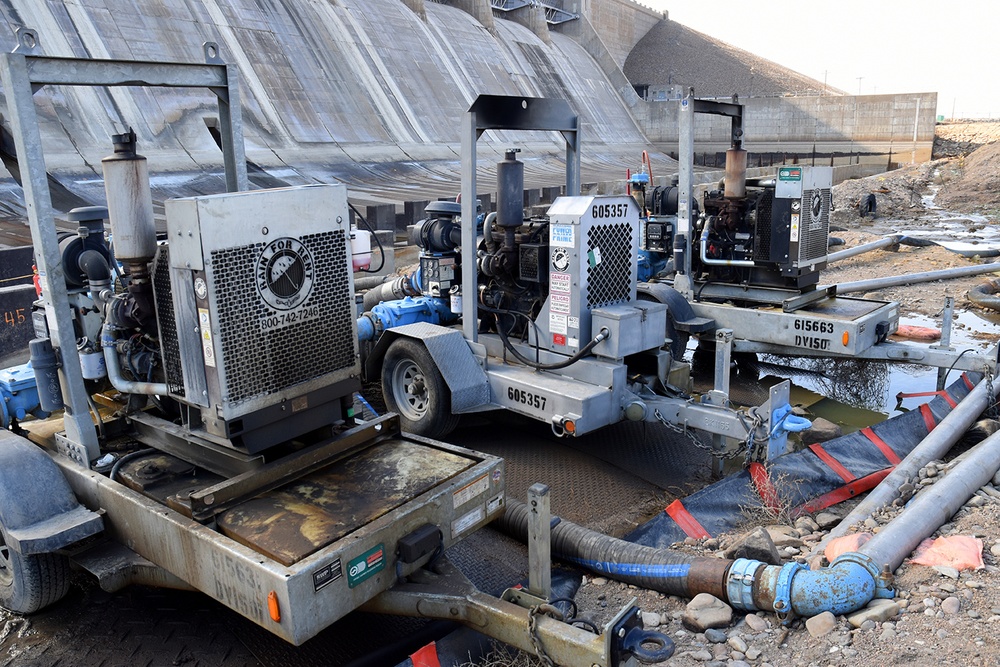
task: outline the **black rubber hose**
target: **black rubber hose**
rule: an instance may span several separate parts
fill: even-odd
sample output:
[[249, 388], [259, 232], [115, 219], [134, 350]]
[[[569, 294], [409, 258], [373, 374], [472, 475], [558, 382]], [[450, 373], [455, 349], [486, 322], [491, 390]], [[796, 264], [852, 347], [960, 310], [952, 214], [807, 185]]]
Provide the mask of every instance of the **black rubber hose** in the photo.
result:
[[505, 348], [517, 359], [522, 363], [532, 368], [539, 370], [558, 370], [569, 366], [587, 356], [591, 351], [595, 347], [607, 337], [607, 330], [603, 329], [600, 335], [589, 342], [574, 355], [566, 360], [561, 362], [549, 364], [545, 364], [533, 361], [520, 354], [517, 350], [510, 342], [506, 334], [500, 326], [496, 330], [502, 341]]
[[157, 450], [150, 448], [143, 449], [131, 452], [120, 457], [113, 465], [109, 473], [109, 479], [117, 482], [116, 477], [122, 466], [129, 461], [145, 456], [156, 453]]
[[1000, 279], [995, 278], [974, 287], [968, 291], [967, 295], [968, 299], [978, 306], [989, 309], [1000, 311], [1000, 296], [997, 295], [1000, 290]]
[[92, 249], [88, 249], [79, 256], [78, 263], [79, 267], [85, 274], [89, 282], [93, 283], [98, 282], [110, 282], [111, 274], [110, 267], [106, 258], [99, 252]]
[[376, 288], [386, 282], [393, 280], [396, 277], [393, 275], [389, 275], [385, 276], [365, 276], [359, 277], [354, 280], [355, 289], [361, 289], [368, 290]]
[[418, 296], [419, 292], [412, 286], [412, 276], [398, 276], [372, 289], [365, 293], [363, 301], [364, 312], [369, 312], [380, 303], [384, 301], [391, 301], [401, 299], [406, 296]]
[[[707, 592], [725, 600], [725, 574], [732, 561], [722, 559], [692, 556], [673, 551], [645, 546], [614, 538], [566, 521], [560, 521], [551, 528], [551, 547], [554, 556], [616, 580], [668, 594], [689, 597], [701, 592]], [[526, 542], [528, 538], [529, 509], [527, 505], [508, 497], [505, 514], [495, 522], [498, 528], [515, 538]]]

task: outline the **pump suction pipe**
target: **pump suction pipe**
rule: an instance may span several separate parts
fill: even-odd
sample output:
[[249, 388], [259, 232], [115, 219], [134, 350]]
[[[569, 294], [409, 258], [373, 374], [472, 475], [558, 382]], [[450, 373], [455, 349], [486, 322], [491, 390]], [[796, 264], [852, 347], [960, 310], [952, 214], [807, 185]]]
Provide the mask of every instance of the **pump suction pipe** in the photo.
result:
[[[836, 614], [847, 613], [864, 606], [874, 597], [892, 598], [891, 575], [883, 574], [873, 559], [861, 553], [844, 554], [826, 569], [814, 570], [795, 562], [780, 567], [749, 559], [731, 560], [692, 556], [624, 541], [595, 532], [567, 521], [560, 520], [551, 527], [552, 555], [617, 580], [672, 595], [692, 597], [700, 593], [708, 593], [726, 601], [736, 609], [773, 611], [783, 618], [814, 615], [828, 610]], [[527, 540], [529, 507], [508, 497], [506, 513], [498, 520], [498, 526], [516, 539]]]

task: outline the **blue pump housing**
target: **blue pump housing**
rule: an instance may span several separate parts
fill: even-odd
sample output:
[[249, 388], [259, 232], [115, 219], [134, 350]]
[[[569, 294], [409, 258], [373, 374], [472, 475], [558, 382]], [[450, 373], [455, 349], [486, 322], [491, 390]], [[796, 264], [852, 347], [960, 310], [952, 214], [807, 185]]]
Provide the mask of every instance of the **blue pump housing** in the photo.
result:
[[416, 323], [449, 324], [457, 321], [459, 315], [452, 312], [449, 303], [442, 298], [422, 296], [414, 298], [407, 296], [402, 299], [380, 303], [358, 318], [358, 332], [360, 341], [374, 341], [382, 331], [396, 327]]
[[40, 406], [38, 390], [34, 372], [30, 362], [22, 365], [0, 370], [0, 426], [7, 429], [13, 421], [20, 421], [30, 414], [38, 418], [47, 417], [49, 413], [42, 410]]

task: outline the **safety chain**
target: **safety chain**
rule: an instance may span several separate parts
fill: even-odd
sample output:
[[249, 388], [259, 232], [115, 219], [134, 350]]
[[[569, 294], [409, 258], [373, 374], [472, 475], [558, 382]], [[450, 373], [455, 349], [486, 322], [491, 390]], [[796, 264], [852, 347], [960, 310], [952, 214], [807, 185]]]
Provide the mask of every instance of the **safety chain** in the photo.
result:
[[[665, 419], [658, 409], [654, 409], [654, 416], [660, 423], [676, 433], [686, 436], [691, 442], [697, 448], [707, 452], [717, 458], [724, 460], [732, 460], [744, 454], [744, 448], [738, 448], [730, 452], [724, 453], [720, 453], [714, 448], [701, 442], [694, 433], [692, 429], [685, 428], [672, 423]], [[747, 444], [753, 436], [752, 429], [748, 435]]]
[[555, 667], [555, 663], [547, 654], [541, 643], [537, 633], [537, 617], [539, 613], [545, 614], [549, 613], [548, 609], [553, 606], [546, 604], [532, 606], [530, 609], [528, 625], [529, 631], [529, 637], [536, 655], [546, 667]]
[[987, 392], [987, 405], [986, 416], [991, 419], [997, 419], [998, 415], [998, 408], [994, 392], [993, 382], [994, 378], [988, 364], [984, 369]]

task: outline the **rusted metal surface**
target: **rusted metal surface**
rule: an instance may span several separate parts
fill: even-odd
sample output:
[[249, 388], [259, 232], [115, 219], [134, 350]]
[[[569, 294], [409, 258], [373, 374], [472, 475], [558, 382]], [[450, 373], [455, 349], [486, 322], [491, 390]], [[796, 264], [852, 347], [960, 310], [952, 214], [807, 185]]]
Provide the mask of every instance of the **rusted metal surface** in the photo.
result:
[[220, 476], [197, 468], [193, 465], [169, 454], [151, 453], [151, 454], [126, 462], [118, 472], [117, 479], [130, 488], [185, 514], [190, 514], [190, 505], [189, 498], [192, 493], [223, 480]]
[[258, 494], [275, 489], [286, 483], [325, 466], [334, 461], [396, 435], [400, 433], [399, 418], [394, 414], [388, 414], [337, 435], [331, 439], [320, 442], [254, 470], [246, 472], [208, 487], [194, 491], [190, 496], [191, 516], [199, 520], [207, 519], [221, 511]]
[[725, 576], [727, 570], [733, 561], [726, 559], [720, 559], [716, 562], [699, 559], [693, 563], [688, 573], [687, 582], [689, 594], [692, 598], [699, 593], [708, 593], [720, 599], [726, 599]]
[[244, 503], [220, 515], [216, 520], [223, 533], [285, 565], [294, 563], [360, 527], [384, 515], [443, 481], [469, 467], [474, 461], [451, 453], [394, 438], [286, 486]]

